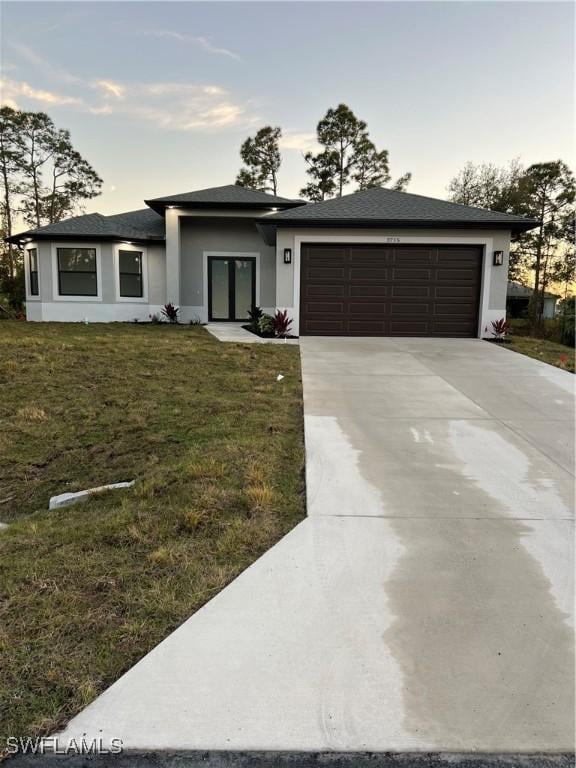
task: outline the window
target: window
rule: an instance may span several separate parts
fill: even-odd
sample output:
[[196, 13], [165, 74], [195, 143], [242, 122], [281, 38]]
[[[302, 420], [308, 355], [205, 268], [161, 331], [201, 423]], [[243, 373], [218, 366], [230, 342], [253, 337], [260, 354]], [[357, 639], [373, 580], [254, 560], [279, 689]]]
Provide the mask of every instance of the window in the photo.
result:
[[27, 251], [28, 256], [29, 278], [29, 294], [32, 296], [39, 296], [38, 269], [38, 257], [36, 248], [32, 248]]
[[119, 278], [120, 296], [124, 297], [143, 298], [143, 293], [142, 256], [142, 252], [129, 250], [118, 250]]
[[60, 296], [97, 296], [97, 271], [96, 248], [57, 248], [58, 286]]

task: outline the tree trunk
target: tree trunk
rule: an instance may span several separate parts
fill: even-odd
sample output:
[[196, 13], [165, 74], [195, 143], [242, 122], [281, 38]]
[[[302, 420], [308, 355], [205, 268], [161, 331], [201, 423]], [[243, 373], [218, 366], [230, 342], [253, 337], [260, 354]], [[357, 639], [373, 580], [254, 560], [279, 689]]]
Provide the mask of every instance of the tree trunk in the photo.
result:
[[540, 223], [536, 247], [536, 255], [534, 287], [531, 303], [531, 332], [536, 332], [540, 324], [539, 292], [540, 280], [540, 273], [544, 232], [544, 216], [545, 210], [543, 201], [541, 206], [540, 217]]
[[[2, 159], [1, 168], [3, 191], [6, 229], [5, 237], [12, 237], [12, 215], [10, 195], [10, 183], [5, 153], [6, 149], [4, 139], [4, 135], [0, 135], [0, 152]], [[8, 277], [11, 280], [15, 278], [15, 261], [12, 244], [8, 243], [6, 252]]]

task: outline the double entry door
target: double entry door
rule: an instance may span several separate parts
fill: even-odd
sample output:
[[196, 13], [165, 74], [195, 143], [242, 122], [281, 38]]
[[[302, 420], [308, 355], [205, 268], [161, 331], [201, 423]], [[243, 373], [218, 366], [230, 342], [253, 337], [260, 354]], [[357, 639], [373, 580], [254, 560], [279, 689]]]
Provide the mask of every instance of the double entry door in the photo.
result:
[[210, 321], [241, 321], [249, 319], [248, 313], [256, 304], [256, 257], [244, 257], [240, 258], [219, 256], [209, 256], [208, 261], [208, 308]]

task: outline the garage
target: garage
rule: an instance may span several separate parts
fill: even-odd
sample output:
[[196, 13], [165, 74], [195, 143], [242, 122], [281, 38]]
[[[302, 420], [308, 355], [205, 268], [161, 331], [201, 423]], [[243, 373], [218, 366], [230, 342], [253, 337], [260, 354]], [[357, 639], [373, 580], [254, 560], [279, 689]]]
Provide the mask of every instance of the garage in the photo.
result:
[[300, 292], [300, 335], [375, 336], [473, 337], [478, 335], [482, 258], [483, 246], [465, 245], [377, 245], [371, 244], [303, 243], [301, 247]]

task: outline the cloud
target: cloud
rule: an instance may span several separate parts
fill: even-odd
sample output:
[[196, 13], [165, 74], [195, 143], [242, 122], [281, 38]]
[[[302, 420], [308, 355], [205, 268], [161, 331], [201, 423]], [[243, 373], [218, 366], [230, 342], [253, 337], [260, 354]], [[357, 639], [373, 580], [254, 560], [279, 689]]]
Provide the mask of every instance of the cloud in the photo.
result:
[[287, 133], [282, 135], [279, 143], [281, 148], [302, 151], [302, 152], [318, 150], [317, 138], [315, 133]]
[[140, 33], [145, 36], [175, 40], [182, 43], [195, 45], [212, 54], [228, 57], [237, 61], [242, 61], [242, 58], [234, 52], [224, 48], [213, 45], [209, 39], [203, 36], [194, 36], [169, 30], [150, 30]]
[[93, 87], [99, 89], [104, 92], [105, 95], [112, 95], [119, 99], [123, 98], [126, 90], [125, 87], [115, 82], [108, 80], [99, 80], [93, 83]]
[[11, 41], [9, 44], [12, 49], [18, 53], [20, 57], [24, 59], [34, 66], [42, 71], [44, 75], [48, 75], [63, 82], [70, 84], [77, 84], [82, 83], [81, 79], [69, 72], [61, 68], [55, 66], [44, 58], [30, 47], [22, 43]]
[[2, 102], [14, 107], [28, 104], [68, 108], [96, 116], [122, 116], [151, 123], [168, 130], [187, 131], [251, 126], [260, 121], [248, 104], [239, 103], [222, 87], [212, 84], [205, 84], [174, 82], [127, 83], [101, 78], [88, 81], [78, 80], [73, 87], [79, 95], [66, 94], [60, 91], [40, 89], [27, 82], [4, 77], [1, 81]]
[[0, 90], [2, 93], [2, 103], [12, 105], [19, 102], [19, 98], [24, 97], [33, 101], [54, 106], [69, 105], [82, 105], [82, 100], [76, 97], [64, 95], [51, 91], [36, 88], [24, 81], [18, 81], [7, 78], [3, 78], [0, 82]]
[[[224, 88], [213, 83], [157, 82], [120, 82], [107, 77], [82, 78], [48, 61], [28, 45], [11, 41], [10, 45], [17, 54], [38, 70], [42, 85], [47, 81], [51, 90], [41, 88], [30, 82], [5, 77], [2, 83], [1, 101], [14, 107], [37, 108], [38, 104], [71, 109], [100, 117], [117, 115], [148, 122], [169, 130], [188, 131], [252, 126], [260, 121], [249, 101], [241, 103]], [[241, 60], [238, 55], [226, 49], [215, 47], [206, 37], [196, 37], [166, 30], [143, 33], [199, 45], [208, 52]]]

